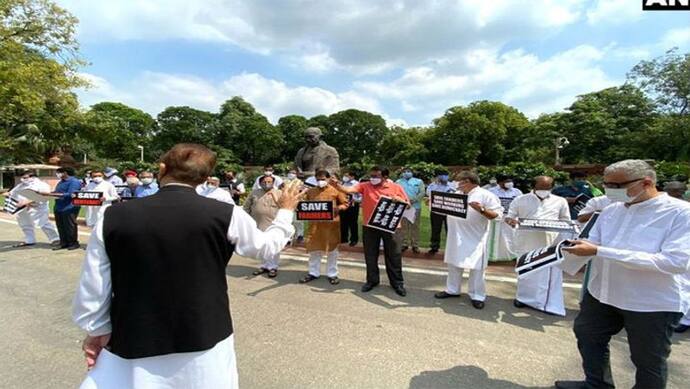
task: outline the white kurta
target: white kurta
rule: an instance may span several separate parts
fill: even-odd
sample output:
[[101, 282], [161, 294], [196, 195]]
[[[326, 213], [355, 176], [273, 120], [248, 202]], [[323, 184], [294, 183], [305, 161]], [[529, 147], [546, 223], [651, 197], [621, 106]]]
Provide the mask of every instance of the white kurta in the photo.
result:
[[85, 217], [86, 225], [90, 227], [95, 226], [102, 217], [106, 208], [110, 206], [114, 200], [117, 200], [118, 196], [117, 190], [114, 185], [109, 182], [104, 180], [98, 184], [92, 180], [82, 191], [98, 192], [102, 192], [104, 199], [103, 205], [99, 206], [85, 206]]
[[[35, 227], [41, 228], [51, 243], [59, 240], [59, 236], [56, 227], [49, 221], [49, 208], [47, 200], [42, 202], [33, 202], [28, 206], [16, 214], [17, 222], [25, 236], [24, 242], [31, 244], [36, 243], [35, 231]], [[51, 192], [50, 186], [46, 183], [37, 178], [33, 178], [27, 183], [21, 183], [10, 191], [10, 196], [21, 202], [30, 200], [20, 195], [16, 192], [23, 189], [31, 189], [40, 192]]]
[[230, 204], [235, 205], [235, 203], [229, 191], [216, 187], [206, 186], [208, 185], [201, 185], [197, 186], [196, 191], [201, 196], [213, 199]]
[[[461, 268], [478, 270], [486, 267], [488, 258], [487, 253], [487, 242], [489, 234], [489, 220], [479, 212], [469, 207], [466, 219], [451, 216], [447, 217], [448, 233], [444, 258], [445, 263]], [[486, 190], [476, 186], [468, 195], [468, 203], [479, 202], [488, 210], [498, 213], [498, 218], [502, 217], [502, 207], [498, 197]]]
[[[517, 286], [517, 300], [536, 309], [559, 315], [565, 316], [565, 310], [562, 286], [563, 272], [559, 267], [548, 267], [531, 273], [518, 281]], [[512, 202], [507, 216], [512, 219], [523, 218], [529, 218], [545, 220], [557, 220], [570, 221], [570, 214], [567, 200], [561, 197], [552, 194], [541, 201], [533, 192], [518, 197]], [[512, 249], [518, 256], [535, 249], [552, 245], [557, 239], [559, 234], [555, 232], [547, 232], [524, 230], [517, 229], [512, 243]]]
[[[234, 348], [234, 339], [232, 335], [208, 350], [199, 352], [179, 353], [136, 359], [123, 359], [104, 350], [98, 359], [95, 368], [90, 371], [81, 388], [183, 388], [187, 389], [204, 388], [238, 388], [237, 372]], [[87, 247], [85, 260], [82, 268], [79, 286], [73, 304], [73, 319], [78, 326], [93, 336], [111, 333], [110, 312], [110, 299], [112, 291], [110, 263], [105, 250], [102, 233], [102, 219], [93, 230]], [[291, 224], [293, 212], [286, 210], [279, 210], [271, 226], [264, 231], [258, 229], [254, 220], [241, 207], [234, 207], [232, 217], [227, 234], [228, 241], [235, 245], [235, 251], [238, 255], [260, 259], [275, 257], [283, 248], [294, 233], [294, 229]]]

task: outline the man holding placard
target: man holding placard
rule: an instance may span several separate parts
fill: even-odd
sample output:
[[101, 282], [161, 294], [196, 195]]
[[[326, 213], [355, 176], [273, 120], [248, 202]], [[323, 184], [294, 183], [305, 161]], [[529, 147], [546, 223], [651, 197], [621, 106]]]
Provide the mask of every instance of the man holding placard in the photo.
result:
[[[401, 243], [398, 235], [394, 233], [399, 226], [403, 215], [396, 215], [389, 217], [385, 216], [387, 223], [382, 223], [385, 220], [377, 220], [376, 227], [371, 224], [373, 214], [378, 213], [380, 200], [385, 200], [388, 204], [383, 211], [387, 211], [392, 204], [395, 209], [395, 204], [403, 203], [409, 205], [407, 195], [401, 186], [389, 180], [389, 169], [376, 166], [370, 169], [369, 181], [360, 183], [351, 187], [343, 187], [337, 179], [331, 179], [331, 185], [343, 193], [362, 194], [363, 221], [368, 224], [363, 227], [363, 239], [367, 276], [367, 282], [361, 287], [362, 292], [368, 292], [378, 285], [380, 281], [378, 259], [381, 241], [383, 241], [385, 263], [390, 285], [399, 296], [406, 296], [402, 271], [402, 260]], [[393, 229], [383, 229], [383, 224]], [[393, 209], [394, 213], [401, 210]]]
[[72, 205], [72, 195], [81, 190], [81, 181], [74, 177], [75, 172], [73, 168], [69, 167], [62, 167], [56, 170], [56, 175], [60, 180], [56, 186], [54, 192], [58, 196], [55, 202], [53, 210], [60, 238], [61, 245], [53, 248], [53, 250], [58, 250], [63, 249], [74, 250], [80, 247], [78, 239], [77, 217], [81, 207]]
[[317, 186], [308, 190], [306, 196], [306, 201], [323, 202], [328, 202], [332, 204], [330, 215], [330, 220], [318, 220], [310, 221], [307, 233], [306, 250], [309, 254], [309, 270], [307, 275], [301, 279], [299, 283], [307, 283], [319, 278], [321, 261], [324, 253], [327, 257], [327, 275], [330, 285], [339, 284], [337, 267], [338, 249], [340, 242], [340, 229], [339, 212], [348, 208], [348, 201], [346, 195], [327, 184], [331, 174], [326, 170], [317, 170], [315, 175]]
[[86, 225], [90, 227], [94, 227], [102, 216], [106, 208], [112, 204], [112, 202], [118, 199], [117, 189], [110, 182], [105, 181], [103, 172], [96, 169], [91, 172], [91, 180], [83, 190], [85, 192], [100, 192], [102, 200], [101, 205], [91, 206], [87, 206], [85, 213]]
[[[561, 197], [551, 194], [553, 187], [553, 177], [541, 176], [535, 178], [533, 191], [515, 198], [510, 205], [506, 221], [507, 225], [517, 228], [512, 243], [511, 249], [518, 257], [534, 249], [551, 246], [560, 235], [556, 232], [533, 230], [523, 230], [519, 228], [519, 219], [526, 218], [545, 220], [555, 220], [570, 221], [570, 213], [567, 201]], [[562, 284], [562, 270], [554, 265], [543, 269], [533, 271], [518, 280], [517, 289], [517, 295], [513, 305], [519, 308], [527, 306], [549, 313], [564, 316], [565, 312]]]
[[448, 221], [448, 233], [444, 261], [448, 266], [448, 273], [446, 290], [435, 294], [435, 298], [442, 299], [460, 296], [462, 276], [464, 269], [469, 269], [469, 294], [474, 308], [483, 309], [486, 296], [485, 289], [484, 271], [488, 263], [487, 246], [487, 241], [489, 234], [489, 221], [502, 215], [502, 207], [498, 197], [486, 190], [479, 187], [479, 177], [474, 173], [465, 170], [458, 175], [458, 188], [466, 197], [467, 206], [465, 217], [457, 216], [449, 213]]
[[35, 230], [35, 226], [40, 227], [46, 235], [52, 246], [59, 246], [60, 244], [58, 233], [54, 225], [49, 221], [49, 210], [47, 201], [32, 201], [20, 195], [18, 192], [25, 189], [33, 190], [39, 192], [49, 192], [50, 188], [48, 184], [42, 181], [32, 171], [27, 171], [22, 173], [19, 184], [12, 189], [6, 196], [17, 201], [16, 207], [19, 209], [15, 214], [17, 218], [17, 222], [24, 234], [24, 241], [13, 246], [18, 247], [32, 246], [36, 244]]

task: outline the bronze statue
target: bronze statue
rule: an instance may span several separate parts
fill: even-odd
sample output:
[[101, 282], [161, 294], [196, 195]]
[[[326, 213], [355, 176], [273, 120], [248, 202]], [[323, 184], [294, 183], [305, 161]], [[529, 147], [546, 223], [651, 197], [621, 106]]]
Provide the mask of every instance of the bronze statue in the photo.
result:
[[328, 145], [321, 140], [322, 132], [318, 127], [310, 127], [305, 130], [305, 137], [306, 145], [298, 151], [295, 160], [295, 166], [299, 175], [308, 177], [314, 175], [315, 170], [324, 169], [332, 173], [338, 173], [340, 168], [339, 163], [339, 155], [336, 149]]

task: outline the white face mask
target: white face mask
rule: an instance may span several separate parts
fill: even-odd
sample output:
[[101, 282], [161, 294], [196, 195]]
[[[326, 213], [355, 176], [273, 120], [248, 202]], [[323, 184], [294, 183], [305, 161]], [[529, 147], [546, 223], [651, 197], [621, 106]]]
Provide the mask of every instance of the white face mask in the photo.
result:
[[543, 199], [549, 196], [550, 195], [550, 191], [548, 190], [535, 190], [534, 192], [538, 197]]
[[513, 189], [514, 187], [514, 183], [512, 182], [508, 182], [504, 184], [505, 188], [508, 189]]
[[56, 177], [59, 179], [62, 179], [63, 175], [62, 177], [62, 173], [56, 173]]
[[288, 173], [287, 175], [287, 179], [290, 180], [294, 180], [296, 178], [296, 174], [292, 173]]
[[31, 182], [31, 177], [26, 177], [28, 178], [21, 178], [20, 181], [25, 184], [27, 184]]
[[215, 189], [219, 187], [218, 186], [212, 183], [207, 183], [207, 188], [211, 189]]
[[92, 181], [96, 183], [100, 183], [104, 181], [103, 177], [95, 177], [91, 179], [93, 180]]
[[372, 185], [377, 185], [381, 184], [382, 180], [381, 178], [371, 178], [370, 181]]
[[142, 178], [141, 181], [144, 185], [149, 185], [153, 182], [153, 178]]
[[328, 184], [328, 182], [324, 180], [318, 180], [317, 184], [319, 188], [323, 188], [327, 186]]
[[347, 176], [344, 176], [342, 180], [345, 183], [347, 183], [351, 181], [351, 178]]
[[273, 171], [267, 171], [269, 170], [265, 171], [264, 170], [264, 175], [267, 176], [271, 176], [273, 173]]

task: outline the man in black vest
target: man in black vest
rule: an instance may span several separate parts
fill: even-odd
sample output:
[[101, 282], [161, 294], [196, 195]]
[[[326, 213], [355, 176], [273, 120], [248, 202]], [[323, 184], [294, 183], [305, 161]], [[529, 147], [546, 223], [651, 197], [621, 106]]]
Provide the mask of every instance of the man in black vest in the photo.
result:
[[298, 181], [286, 188], [279, 200], [280, 210], [271, 226], [263, 232], [258, 229], [253, 219], [239, 207], [197, 195], [194, 188], [210, 175], [216, 163], [215, 154], [201, 144], [178, 144], [162, 157], [160, 165], [160, 191], [152, 196], [110, 207], [91, 235], [73, 308], [74, 321], [88, 333], [83, 345], [88, 367], [92, 368], [81, 388], [168, 387], [201, 388], [237, 388], [237, 379], [232, 322], [229, 309], [225, 268], [234, 251], [243, 256], [258, 258], [271, 258], [281, 250], [294, 233], [292, 225], [293, 211], [301, 195]]

